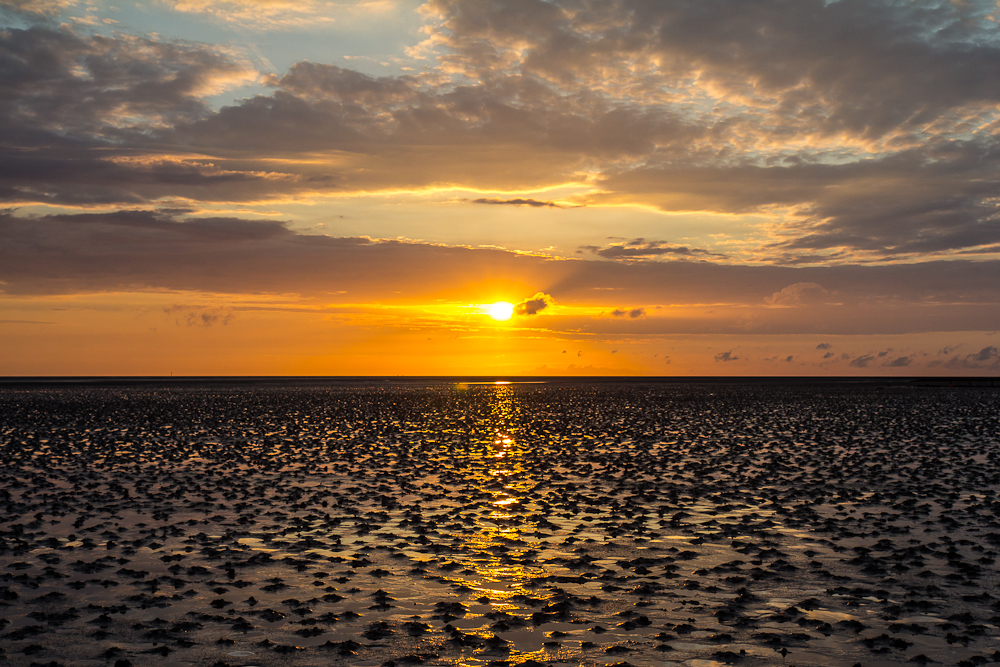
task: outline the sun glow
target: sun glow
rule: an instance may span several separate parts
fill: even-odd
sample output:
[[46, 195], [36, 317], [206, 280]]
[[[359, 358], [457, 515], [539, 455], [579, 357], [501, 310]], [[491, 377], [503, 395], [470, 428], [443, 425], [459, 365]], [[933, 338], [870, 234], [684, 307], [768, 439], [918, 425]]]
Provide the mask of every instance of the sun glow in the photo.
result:
[[499, 301], [487, 306], [486, 311], [493, 320], [502, 321], [508, 320], [513, 316], [514, 305], [505, 301]]

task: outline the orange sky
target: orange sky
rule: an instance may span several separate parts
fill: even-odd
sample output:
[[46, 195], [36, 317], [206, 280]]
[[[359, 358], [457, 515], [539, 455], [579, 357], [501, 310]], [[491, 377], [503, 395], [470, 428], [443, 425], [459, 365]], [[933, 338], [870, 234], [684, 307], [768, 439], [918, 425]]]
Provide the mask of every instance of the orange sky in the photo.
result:
[[[668, 3], [458, 0], [288, 3], [252, 0], [145, 3], [123, 8], [101, 0], [0, 0], [0, 341], [0, 375], [994, 375], [1000, 371], [1000, 149], [1000, 72], [994, 65], [1000, 39], [994, 3], [706, 1]], [[520, 305], [510, 321], [496, 322], [485, 311], [496, 300]]]

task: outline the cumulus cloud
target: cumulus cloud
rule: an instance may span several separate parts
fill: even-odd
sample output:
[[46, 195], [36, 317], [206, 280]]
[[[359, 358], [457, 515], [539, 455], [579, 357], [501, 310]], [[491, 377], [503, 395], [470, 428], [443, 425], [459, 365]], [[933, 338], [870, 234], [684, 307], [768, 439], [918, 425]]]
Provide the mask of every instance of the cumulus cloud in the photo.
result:
[[553, 298], [549, 295], [538, 291], [534, 296], [519, 303], [514, 306], [514, 314], [517, 315], [527, 316], [536, 315], [554, 303]]
[[954, 356], [944, 364], [947, 368], [965, 370], [996, 369], [1000, 369], [1000, 350], [995, 346], [986, 346], [978, 352], [973, 353], [963, 356]]
[[789, 307], [821, 303], [829, 296], [829, 292], [820, 285], [809, 282], [800, 282], [788, 286], [766, 298], [765, 301], [768, 305]]
[[25, 30], [11, 29], [0, 32], [0, 47], [7, 55], [2, 64], [5, 94], [0, 102], [0, 114], [34, 133], [21, 137], [20, 145], [41, 139], [37, 132], [57, 132], [63, 136], [84, 139], [99, 133], [108, 138], [121, 141], [140, 138], [140, 133], [203, 117], [210, 109], [203, 98], [256, 79], [258, 73], [248, 64], [221, 47], [126, 36], [81, 35], [65, 27], [55, 28], [36, 26]]
[[[985, 10], [976, 3], [898, 2], [884, 0], [867, 3], [773, 0], [753, 4], [730, 0], [686, 0], [668, 3], [607, 2], [581, 10], [569, 0], [540, 3], [480, 3], [473, 0], [431, 0], [428, 8], [440, 18], [437, 38], [454, 52], [449, 62], [471, 74], [496, 77], [498, 71], [517, 72], [572, 90], [591, 84], [602, 90], [645, 88], [652, 92], [657, 84], [690, 85], [712, 97], [751, 101], [766, 108], [770, 122], [793, 126], [799, 118], [830, 133], [846, 132], [878, 137], [901, 125], [918, 128], [957, 107], [997, 101], [999, 93], [991, 85], [999, 75], [992, 63], [996, 26], [982, 19]], [[631, 80], [614, 72], [636, 72]]]
[[875, 360], [875, 356], [871, 355], [862, 355], [851, 360], [849, 366], [857, 368], [867, 368], [871, 362]]
[[984, 348], [974, 355], [970, 355], [970, 361], [981, 362], [986, 362], [998, 358], [998, 349], [994, 346], [989, 346]]
[[739, 357], [732, 355], [732, 350], [720, 353], [714, 355], [714, 360], [717, 362], [726, 362], [739, 360]]
[[901, 356], [903, 357], [898, 357], [886, 365], [889, 367], [905, 367], [910, 365], [913, 360], [913, 356]]
[[828, 343], [821, 343], [816, 346], [815, 350], [828, 350], [832, 348], [832, 344]]

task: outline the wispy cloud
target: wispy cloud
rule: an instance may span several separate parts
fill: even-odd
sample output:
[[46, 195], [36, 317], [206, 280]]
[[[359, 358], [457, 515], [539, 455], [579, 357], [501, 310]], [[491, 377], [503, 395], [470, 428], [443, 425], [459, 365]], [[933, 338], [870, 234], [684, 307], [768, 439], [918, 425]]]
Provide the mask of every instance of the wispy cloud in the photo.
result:
[[645, 308], [639, 307], [638, 308], [626, 309], [621, 309], [621, 308], [611, 311], [611, 315], [614, 317], [623, 317], [627, 316], [634, 319], [644, 316], [646, 312]]
[[226, 326], [234, 319], [235, 313], [230, 309], [218, 307], [175, 305], [163, 309], [164, 313], [173, 319], [176, 325], [191, 327], [198, 326], [207, 328], [217, 325]]
[[66, 9], [74, 6], [78, 4], [78, 0], [0, 0], [0, 12], [5, 10], [29, 16], [40, 17], [51, 17]]
[[589, 245], [580, 247], [581, 249], [607, 259], [630, 260], [638, 260], [665, 257], [665, 256], [682, 257], [700, 256], [721, 258], [725, 255], [710, 252], [704, 249], [673, 245], [665, 241], [646, 241], [643, 237], [624, 242], [615, 243], [602, 247]]
[[476, 204], [503, 205], [538, 207], [563, 208], [563, 206], [554, 202], [548, 201], [542, 201], [533, 199], [517, 198], [509, 199], [487, 198], [479, 198], [471, 201]]
[[370, 0], [335, 2], [327, 0], [163, 0], [177, 12], [207, 15], [224, 22], [233, 22], [245, 27], [262, 30], [315, 28], [361, 14], [382, 14], [396, 9], [397, 3], [392, 0]]

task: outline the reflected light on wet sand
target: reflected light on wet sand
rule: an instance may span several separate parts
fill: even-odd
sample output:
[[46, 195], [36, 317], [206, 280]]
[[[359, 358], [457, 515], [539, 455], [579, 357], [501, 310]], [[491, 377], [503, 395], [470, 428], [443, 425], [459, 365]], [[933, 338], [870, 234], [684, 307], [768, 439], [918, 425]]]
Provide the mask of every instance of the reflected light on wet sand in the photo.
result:
[[492, 509], [487, 516], [477, 515], [475, 534], [461, 536], [473, 551], [469, 565], [476, 572], [477, 580], [469, 583], [479, 592], [489, 597], [493, 609], [514, 609], [515, 605], [504, 604], [512, 597], [526, 593], [528, 582], [544, 575], [544, 569], [519, 562], [540, 546], [540, 542], [527, 539], [524, 534], [533, 532], [537, 524], [525, 517], [525, 506], [530, 500], [529, 492], [534, 484], [521, 460], [526, 454], [525, 447], [512, 436], [515, 419], [515, 395], [509, 384], [498, 382], [491, 391], [488, 426], [494, 435], [474, 459], [468, 473], [479, 491], [490, 496]]

